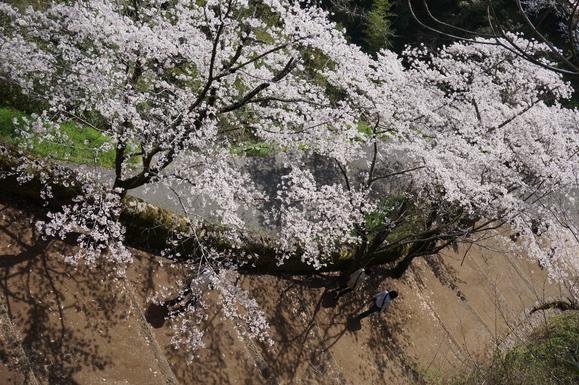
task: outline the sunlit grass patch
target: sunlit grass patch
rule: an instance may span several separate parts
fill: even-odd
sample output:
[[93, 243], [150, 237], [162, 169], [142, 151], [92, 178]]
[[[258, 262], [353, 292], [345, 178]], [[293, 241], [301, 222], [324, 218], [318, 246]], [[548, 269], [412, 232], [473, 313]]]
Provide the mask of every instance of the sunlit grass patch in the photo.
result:
[[[80, 126], [73, 123], [64, 123], [59, 126], [59, 131], [66, 140], [64, 141], [56, 141], [38, 140], [33, 137], [31, 142], [32, 146], [32, 152], [39, 156], [68, 161], [81, 164], [94, 164], [111, 169], [114, 165], [114, 150], [110, 149], [102, 152], [101, 148], [108, 140], [106, 136], [93, 128]], [[22, 144], [25, 139], [20, 135], [17, 126], [13, 123], [16, 121], [21, 122], [30, 116], [10, 107], [0, 107], [0, 141], [9, 144], [15, 145]]]

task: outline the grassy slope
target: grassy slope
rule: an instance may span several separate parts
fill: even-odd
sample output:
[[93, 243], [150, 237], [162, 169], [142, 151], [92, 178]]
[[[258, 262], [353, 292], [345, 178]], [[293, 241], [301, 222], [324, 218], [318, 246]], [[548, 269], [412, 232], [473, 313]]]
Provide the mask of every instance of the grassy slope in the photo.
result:
[[488, 363], [474, 365], [470, 372], [451, 379], [445, 379], [434, 376], [429, 379], [428, 384], [471, 385], [573, 385], [579, 383], [579, 311], [568, 311], [552, 317], [543, 326], [536, 328], [526, 341], [506, 352], [497, 351]]
[[546, 326], [538, 329], [530, 337], [527, 343], [508, 352], [502, 359], [502, 370], [497, 370], [498, 374], [504, 376], [508, 383], [519, 384], [575, 384], [579, 383], [579, 312], [569, 311], [553, 317], [549, 319]]
[[[45, 157], [49, 157], [60, 160], [67, 160], [75, 163], [86, 164], [95, 164], [95, 149], [97, 149], [106, 142], [106, 137], [98, 131], [88, 127], [80, 127], [72, 123], [65, 123], [61, 125], [61, 130], [68, 138], [67, 143], [60, 143], [34, 140], [32, 149], [35, 154]], [[28, 115], [12, 108], [6, 107], [0, 107], [0, 142], [16, 145], [22, 142], [23, 138], [19, 134], [13, 122], [15, 119], [20, 121]], [[100, 166], [110, 168], [114, 166], [114, 150], [96, 153], [96, 163]]]

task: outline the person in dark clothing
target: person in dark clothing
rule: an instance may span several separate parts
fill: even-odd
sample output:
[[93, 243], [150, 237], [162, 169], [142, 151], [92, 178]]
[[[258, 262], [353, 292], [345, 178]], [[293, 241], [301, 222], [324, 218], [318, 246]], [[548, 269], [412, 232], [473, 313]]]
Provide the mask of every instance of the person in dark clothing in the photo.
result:
[[357, 317], [358, 319], [362, 319], [374, 313], [379, 312], [386, 311], [391, 303], [398, 295], [397, 291], [393, 290], [389, 291], [385, 291], [378, 293], [373, 296], [372, 304], [369, 309], [361, 313]]

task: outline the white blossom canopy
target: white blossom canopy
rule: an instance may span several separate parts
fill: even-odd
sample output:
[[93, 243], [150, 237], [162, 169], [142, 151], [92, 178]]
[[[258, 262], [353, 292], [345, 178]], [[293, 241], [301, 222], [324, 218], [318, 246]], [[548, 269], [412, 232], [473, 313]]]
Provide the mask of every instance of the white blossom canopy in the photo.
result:
[[[84, 194], [40, 225], [47, 235], [63, 237], [78, 230], [83, 253], [71, 258], [93, 260], [104, 255], [121, 264], [131, 259], [123, 243], [124, 230], [119, 221], [119, 207], [127, 191], [154, 183], [181, 186], [179, 198], [193, 229], [199, 220], [192, 201], [203, 196], [211, 210], [209, 216], [228, 228], [221, 235], [241, 248], [248, 230], [238, 211], [273, 198], [276, 208], [264, 213], [279, 226], [272, 241], [280, 265], [297, 256], [314, 271], [332, 263], [332, 256], [350, 246], [362, 265], [399, 245], [428, 243], [430, 254], [456, 241], [472, 241], [474, 235], [508, 223], [521, 236], [530, 253], [558, 277], [579, 270], [578, 258], [565, 246], [577, 233], [557, 203], [576, 183], [579, 148], [578, 111], [562, 105], [574, 90], [557, 74], [523, 59], [503, 47], [481, 40], [476, 44], [456, 43], [432, 53], [421, 47], [408, 48], [401, 58], [386, 49], [371, 57], [352, 44], [315, 3], [277, 0], [145, 0], [139, 1], [83, 0], [22, 11], [0, 2], [0, 75], [45, 108], [21, 132], [37, 140], [67, 140], [58, 123], [69, 121], [101, 131], [107, 141], [100, 151], [115, 149], [115, 185], [102, 187], [88, 175]], [[239, 317], [247, 321], [249, 334], [265, 337], [265, 320], [254, 302], [225, 278], [248, 256], [203, 245], [201, 257], [192, 258], [188, 297], [199, 299], [205, 287], [219, 288], [231, 318]], [[284, 173], [273, 197], [260, 190], [235, 159], [245, 156], [232, 148], [246, 141], [262, 143], [285, 160]], [[334, 183], [322, 184], [304, 164], [313, 153], [341, 175]], [[177, 311], [188, 347], [202, 344], [202, 335], [183, 311]], [[413, 234], [393, 239], [396, 227], [420, 215], [422, 219]], [[510, 35], [538, 54], [549, 47]], [[185, 306], [192, 314], [200, 302], [195, 300]]]

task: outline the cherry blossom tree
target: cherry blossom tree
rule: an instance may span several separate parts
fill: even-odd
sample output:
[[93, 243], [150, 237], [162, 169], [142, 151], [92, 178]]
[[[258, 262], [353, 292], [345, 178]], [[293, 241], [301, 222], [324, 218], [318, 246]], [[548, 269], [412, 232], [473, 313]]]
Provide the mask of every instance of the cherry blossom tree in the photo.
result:
[[[46, 140], [67, 142], [59, 124], [68, 120], [101, 131], [107, 142], [95, 151], [115, 150], [114, 182], [108, 183], [91, 171], [75, 176], [79, 194], [37, 225], [46, 236], [77, 239], [79, 254], [67, 257], [70, 262], [96, 263], [100, 258], [118, 264], [120, 272], [131, 259], [121, 212], [132, 189], [144, 186], [167, 185], [186, 217], [162, 254], [186, 271], [178, 293], [162, 291], [159, 296], [169, 308], [176, 332], [175, 345], [193, 349], [203, 344], [203, 335], [197, 326], [209, 291], [217, 292], [229, 318], [236, 320], [240, 333], [268, 341], [266, 318], [253, 299], [233, 282], [239, 271], [310, 273], [351, 269], [371, 264], [386, 264], [391, 276], [400, 276], [413, 258], [435, 253], [459, 242], [471, 243], [507, 227], [516, 239], [512, 246], [523, 248], [557, 279], [571, 279], [579, 267], [570, 241], [577, 240], [577, 229], [560, 203], [575, 186], [579, 153], [578, 111], [561, 106], [573, 90], [556, 72], [528, 61], [503, 46], [479, 38], [474, 44], [456, 43], [432, 53], [420, 47], [408, 48], [401, 58], [386, 49], [371, 56], [350, 43], [315, 3], [274, 0], [151, 0], [143, 1], [83, 0], [22, 11], [0, 3], [0, 76], [46, 108], [19, 129], [30, 145]], [[283, 162], [276, 191], [268, 195], [240, 165], [245, 155], [232, 149], [248, 140], [265, 144]], [[34, 176], [42, 181], [44, 197], [51, 199], [53, 178], [67, 180], [65, 171], [49, 175], [36, 163], [24, 162], [7, 173], [24, 181]], [[268, 237], [255, 237], [240, 212], [255, 207], [272, 230]], [[508, 39], [538, 54], [551, 47], [508, 34]], [[321, 178], [308, 166], [313, 157], [333, 179]], [[206, 206], [203, 217], [196, 208]]]
[[[484, 10], [484, 16], [487, 21], [487, 28], [483, 31], [470, 30], [449, 20], [436, 16], [432, 2], [425, 0], [408, 0], [408, 6], [414, 18], [421, 26], [430, 31], [457, 40], [474, 42], [479, 38], [485, 38], [489, 40], [484, 44], [497, 44], [537, 65], [543, 66], [557, 72], [575, 77], [579, 74], [578, 37], [579, 18], [578, 17], [579, 1], [573, 0], [515, 0], [504, 2], [489, 0], [482, 2]], [[512, 37], [514, 32], [527, 35], [544, 44], [547, 49], [539, 55], [527, 45]], [[499, 11], [506, 6], [512, 7], [512, 12], [507, 13], [508, 18]], [[553, 61], [549, 63], [540, 60], [547, 56]]]

